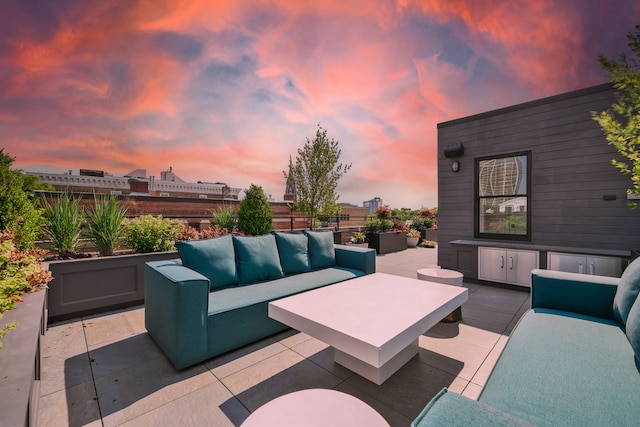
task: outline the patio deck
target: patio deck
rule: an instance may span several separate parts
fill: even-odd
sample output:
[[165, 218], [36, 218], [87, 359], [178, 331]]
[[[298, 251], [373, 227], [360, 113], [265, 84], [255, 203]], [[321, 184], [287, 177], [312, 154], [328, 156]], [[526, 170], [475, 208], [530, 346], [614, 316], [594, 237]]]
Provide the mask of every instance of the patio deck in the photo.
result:
[[[476, 398], [502, 349], [508, 335], [520, 317], [530, 306], [530, 297], [527, 291], [464, 283], [469, 290], [469, 301], [463, 305], [463, 320], [458, 323], [440, 323], [419, 338], [420, 353], [379, 387], [333, 362], [333, 351], [327, 345], [305, 334], [290, 330], [181, 371], [176, 371], [146, 332], [144, 325], [144, 309], [140, 307], [50, 325], [45, 337], [38, 425], [45, 426], [238, 426], [260, 406], [281, 395], [306, 388], [329, 388], [351, 394], [373, 407], [393, 426], [408, 426], [434, 395], [444, 387], [472, 398]], [[417, 269], [437, 265], [437, 249], [416, 248], [377, 257], [377, 271], [415, 278]]]

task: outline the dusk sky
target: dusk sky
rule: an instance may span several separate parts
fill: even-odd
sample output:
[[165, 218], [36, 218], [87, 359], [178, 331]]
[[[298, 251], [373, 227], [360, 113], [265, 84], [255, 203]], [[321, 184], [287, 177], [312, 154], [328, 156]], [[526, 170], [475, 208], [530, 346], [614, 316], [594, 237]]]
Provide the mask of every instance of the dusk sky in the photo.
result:
[[139, 168], [156, 177], [169, 168], [186, 181], [221, 181], [244, 189], [254, 182], [279, 201], [286, 187], [282, 172], [307, 138], [313, 139], [319, 122], [341, 144], [342, 162], [354, 164], [338, 185], [339, 201], [357, 204], [377, 196], [393, 208], [437, 207], [437, 123], [607, 82], [607, 76], [596, 59], [600, 53], [615, 59], [628, 48], [626, 36], [640, 21], [640, 0], [440, 0], [356, 1], [76, 0], [3, 0], [0, 7], [0, 147], [16, 159], [14, 167], [42, 171], [45, 165], [63, 169], [99, 169], [118, 176]]

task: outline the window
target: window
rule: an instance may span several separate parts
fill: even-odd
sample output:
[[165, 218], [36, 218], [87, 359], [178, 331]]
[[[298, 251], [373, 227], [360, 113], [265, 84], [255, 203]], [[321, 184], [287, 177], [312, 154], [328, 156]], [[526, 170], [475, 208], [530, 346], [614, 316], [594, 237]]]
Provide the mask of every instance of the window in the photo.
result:
[[476, 237], [485, 238], [494, 238], [514, 240], [530, 240], [530, 215], [529, 211], [530, 199], [530, 184], [528, 178], [530, 174], [530, 153], [518, 153], [497, 157], [476, 159]]

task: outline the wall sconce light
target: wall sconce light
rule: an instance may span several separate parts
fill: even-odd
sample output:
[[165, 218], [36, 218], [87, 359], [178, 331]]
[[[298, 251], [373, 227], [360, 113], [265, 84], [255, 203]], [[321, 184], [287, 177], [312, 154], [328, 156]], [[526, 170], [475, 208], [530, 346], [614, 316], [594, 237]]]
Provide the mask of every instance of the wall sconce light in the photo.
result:
[[451, 170], [454, 172], [458, 172], [460, 170], [460, 166], [459, 161], [456, 160], [451, 163]]

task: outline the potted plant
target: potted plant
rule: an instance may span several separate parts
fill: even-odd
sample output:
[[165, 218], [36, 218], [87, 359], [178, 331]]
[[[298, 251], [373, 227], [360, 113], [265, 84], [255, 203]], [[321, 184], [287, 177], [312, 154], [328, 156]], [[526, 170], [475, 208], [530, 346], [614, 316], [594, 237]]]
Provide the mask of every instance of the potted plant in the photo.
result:
[[419, 238], [420, 240], [420, 232], [417, 230], [412, 228], [408, 228], [406, 232], [407, 240], [407, 246], [410, 248], [415, 248], [418, 244]]
[[390, 219], [391, 211], [387, 206], [377, 208], [377, 212], [365, 220], [365, 229], [370, 248], [376, 249], [377, 255], [404, 250], [407, 248], [407, 243], [406, 236], [402, 229], [394, 228], [394, 221]]
[[[55, 321], [140, 304], [144, 301], [144, 264], [149, 261], [177, 258], [174, 248], [174, 243], [181, 227], [177, 221], [145, 215], [126, 221], [122, 224], [123, 239], [134, 253], [79, 259], [56, 260], [46, 263], [54, 279], [49, 284], [48, 300], [49, 319]], [[112, 209], [111, 202], [106, 200], [104, 208], [108, 210], [116, 217], [117, 209]], [[110, 217], [106, 212], [105, 217]]]
[[352, 245], [364, 247], [368, 247], [367, 239], [366, 238], [366, 233], [362, 232], [360, 228], [358, 228], [358, 230], [352, 233], [349, 243]]

